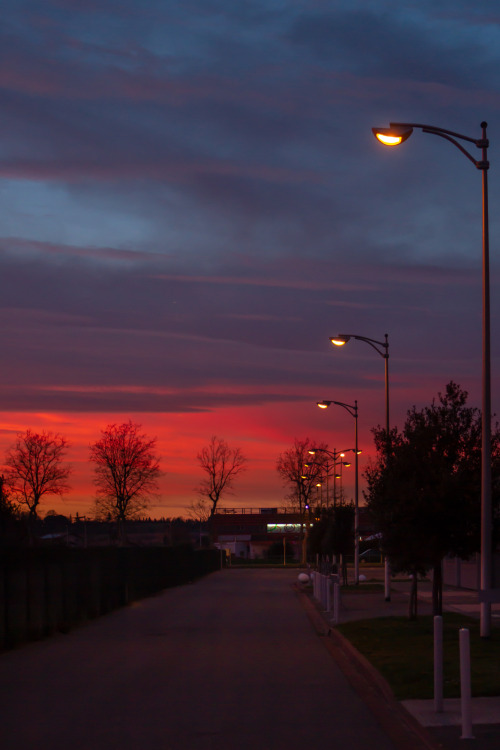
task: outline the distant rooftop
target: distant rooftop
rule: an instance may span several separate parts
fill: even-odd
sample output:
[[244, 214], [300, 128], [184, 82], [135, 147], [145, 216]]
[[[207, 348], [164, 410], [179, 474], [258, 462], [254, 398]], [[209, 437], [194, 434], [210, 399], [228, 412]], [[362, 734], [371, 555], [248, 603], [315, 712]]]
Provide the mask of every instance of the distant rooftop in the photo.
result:
[[216, 514], [237, 515], [244, 515], [283, 514], [296, 513], [293, 509], [282, 506], [283, 507], [245, 508], [219, 508], [216, 510]]

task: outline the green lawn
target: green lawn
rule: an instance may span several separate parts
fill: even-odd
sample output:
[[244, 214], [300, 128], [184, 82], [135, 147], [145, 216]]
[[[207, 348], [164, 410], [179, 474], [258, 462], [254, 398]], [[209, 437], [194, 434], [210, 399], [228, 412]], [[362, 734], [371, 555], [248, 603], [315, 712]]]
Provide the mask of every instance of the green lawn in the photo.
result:
[[[433, 698], [433, 616], [421, 616], [416, 622], [403, 617], [389, 617], [343, 623], [338, 629], [381, 673], [390, 684], [398, 700]], [[491, 639], [480, 639], [478, 621], [460, 614], [445, 613], [443, 619], [444, 681], [444, 698], [460, 697], [459, 670], [459, 628], [464, 627], [470, 629], [472, 688], [472, 696], [500, 696], [500, 630], [494, 629]]]

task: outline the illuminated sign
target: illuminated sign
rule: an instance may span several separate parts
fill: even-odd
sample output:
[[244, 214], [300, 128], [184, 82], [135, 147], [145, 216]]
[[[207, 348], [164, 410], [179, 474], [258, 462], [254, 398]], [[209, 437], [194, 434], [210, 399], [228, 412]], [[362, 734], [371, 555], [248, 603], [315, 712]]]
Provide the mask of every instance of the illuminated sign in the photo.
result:
[[300, 532], [301, 528], [303, 528], [303, 524], [297, 523], [278, 523], [272, 524], [268, 523], [267, 526], [267, 533], [293, 533]]

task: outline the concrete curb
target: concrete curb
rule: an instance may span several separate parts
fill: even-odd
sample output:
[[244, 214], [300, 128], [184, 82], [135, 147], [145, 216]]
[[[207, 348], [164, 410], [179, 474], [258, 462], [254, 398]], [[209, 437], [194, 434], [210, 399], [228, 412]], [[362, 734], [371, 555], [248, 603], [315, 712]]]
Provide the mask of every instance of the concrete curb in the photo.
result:
[[369, 707], [387, 734], [397, 747], [403, 750], [442, 750], [442, 745], [396, 700], [389, 684], [385, 679], [361, 653], [340, 633], [326, 622], [323, 614], [304, 589], [294, 583], [293, 587], [306, 613], [318, 635], [323, 637], [323, 643], [339, 667], [358, 694]]

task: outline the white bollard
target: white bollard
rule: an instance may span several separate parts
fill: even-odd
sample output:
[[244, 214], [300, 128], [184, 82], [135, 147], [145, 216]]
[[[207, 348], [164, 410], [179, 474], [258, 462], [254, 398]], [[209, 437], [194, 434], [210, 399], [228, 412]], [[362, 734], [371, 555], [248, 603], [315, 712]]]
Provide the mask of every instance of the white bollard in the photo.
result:
[[338, 624], [340, 616], [340, 585], [338, 582], [334, 582], [333, 587], [333, 623]]
[[435, 616], [434, 619], [434, 710], [438, 713], [443, 713], [443, 620], [442, 616]]
[[470, 650], [470, 645], [469, 630], [465, 628], [461, 628], [459, 632], [460, 660], [461, 705], [462, 725], [462, 739], [474, 739], [472, 732], [471, 688]]
[[331, 608], [331, 580], [329, 576], [327, 577], [326, 586], [326, 612], [330, 614]]

